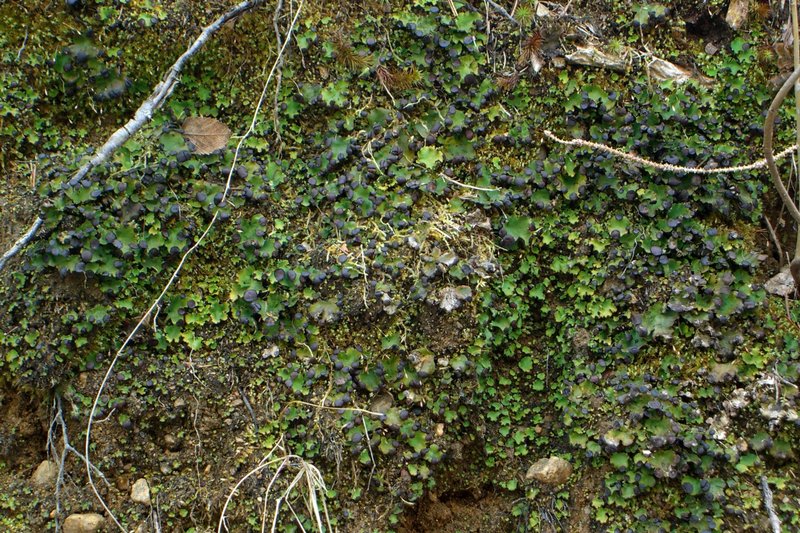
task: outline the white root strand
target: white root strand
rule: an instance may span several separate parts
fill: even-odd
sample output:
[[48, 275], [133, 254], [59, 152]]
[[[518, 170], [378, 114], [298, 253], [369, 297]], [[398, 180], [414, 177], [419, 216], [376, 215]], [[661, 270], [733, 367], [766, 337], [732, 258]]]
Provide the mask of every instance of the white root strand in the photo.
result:
[[[646, 167], [664, 171], [697, 174], [713, 174], [732, 173], [759, 169], [767, 166], [766, 158], [747, 165], [706, 169], [702, 168], [678, 166], [654, 161], [596, 142], [579, 139], [563, 139], [555, 135], [550, 130], [545, 130], [544, 134], [550, 139], [563, 145], [590, 148], [611, 154]], [[786, 157], [795, 150], [798, 146], [790, 146], [775, 156], [776, 161]]]

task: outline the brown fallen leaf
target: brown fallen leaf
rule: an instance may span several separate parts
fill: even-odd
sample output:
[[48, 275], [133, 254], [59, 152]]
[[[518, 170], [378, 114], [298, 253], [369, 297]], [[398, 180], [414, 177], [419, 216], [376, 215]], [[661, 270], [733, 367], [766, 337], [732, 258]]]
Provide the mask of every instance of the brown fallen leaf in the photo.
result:
[[184, 138], [195, 146], [195, 152], [202, 155], [211, 153], [216, 150], [225, 147], [232, 133], [230, 129], [223, 123], [214, 118], [206, 117], [189, 117], [184, 122], [182, 126]]

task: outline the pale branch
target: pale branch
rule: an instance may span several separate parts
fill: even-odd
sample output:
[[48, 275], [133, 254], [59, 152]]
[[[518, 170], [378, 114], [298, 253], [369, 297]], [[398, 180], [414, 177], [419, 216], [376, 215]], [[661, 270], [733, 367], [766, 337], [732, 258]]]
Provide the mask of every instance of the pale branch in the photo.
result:
[[218, 18], [211, 24], [205, 27], [201, 33], [190, 46], [178, 59], [172, 66], [162, 81], [158, 83], [150, 97], [142, 103], [133, 118], [111, 135], [92, 160], [81, 168], [70, 181], [70, 185], [75, 185], [83, 179], [89, 171], [103, 163], [150, 119], [155, 111], [161, 108], [172, 92], [185, 65], [204, 45], [208, 40], [212, 36], [228, 22], [257, 6], [265, 2], [265, 0], [248, 0], [239, 4]]
[[[747, 165], [731, 167], [706, 168], [688, 167], [656, 162], [603, 144], [581, 139], [563, 139], [555, 135], [550, 130], [544, 130], [544, 135], [554, 141], [564, 145], [585, 147], [608, 153], [646, 167], [669, 172], [679, 172], [704, 175], [713, 174], [732, 173], [759, 169], [768, 165], [767, 159], [762, 159]], [[775, 161], [785, 158], [795, 150], [798, 146], [790, 146], [774, 157]]]
[[[127, 336], [112, 358], [95, 396], [89, 415], [86, 427], [85, 446], [85, 456], [88, 464], [90, 456], [92, 428], [93, 422], [102, 394], [117, 363], [128, 346], [141, 328], [152, 314], [161, 304], [165, 296], [177, 279], [185, 263], [195, 250], [202, 245], [218, 219], [222, 208], [218, 208], [214, 213], [206, 228], [196, 241], [183, 255], [159, 294]], [[277, 57], [263, 85], [262, 91], [256, 105], [248, 128], [240, 138], [233, 155], [221, 200], [220, 205], [224, 204], [230, 192], [233, 176], [242, 146], [254, 131], [270, 84], [279, 69], [283, 56], [289, 43], [304, 5], [304, 0], [300, 0], [298, 7], [290, 24]], [[87, 466], [86, 472], [89, 484], [95, 496], [116, 526], [123, 532], [127, 531], [114, 515], [97, 489], [92, 476], [92, 470]], [[264, 0], [254, 1], [245, 3], [252, 7]]]
[[781, 522], [774, 509], [773, 504], [773, 494], [768, 484], [766, 476], [762, 475], [761, 478], [761, 486], [764, 502], [764, 506], [768, 514], [770, 525], [773, 533], [781, 533]]
[[785, 206], [796, 223], [800, 226], [800, 211], [785, 186], [775, 163], [776, 158], [772, 154], [773, 147], [774, 125], [778, 110], [790, 91], [800, 78], [800, 68], [797, 68], [787, 79], [776, 95], [771, 104], [768, 111], [764, 126], [764, 146], [765, 160], [771, 176], [773, 184], [778, 192]]
[[238, 391], [242, 400], [248, 411], [253, 421], [255, 434], [259, 431], [258, 419], [253, 408], [245, 391], [243, 387], [238, 386]]
[[[267, 0], [247, 0], [237, 5], [206, 27], [183, 54], [175, 62], [156, 86], [151, 94], [140, 106], [130, 120], [111, 135], [93, 157], [79, 169], [68, 182], [69, 187], [77, 185], [95, 168], [106, 162], [114, 152], [143, 127], [164, 104], [171, 94], [185, 65], [204, 45], [208, 40], [228, 22], [257, 6], [263, 3]], [[0, 258], [0, 272], [6, 263], [34, 239], [44, 221], [41, 216], [37, 217], [26, 233]]]
[[[791, 16], [793, 60], [794, 69], [800, 69], [800, 28], [798, 25], [798, 9], [797, 0], [792, 0], [790, 8], [791, 10]], [[794, 87], [795, 99], [795, 127], [796, 141], [800, 146], [800, 87], [796, 83]], [[800, 236], [798, 236], [795, 245], [795, 257], [800, 256]], [[800, 148], [798, 148], [797, 156], [800, 158]]]
[[768, 230], [769, 234], [774, 246], [776, 247], [776, 251], [779, 258], [780, 267], [783, 267], [785, 259], [780, 241], [774, 229], [767, 216], [765, 215], [762, 217]]
[[520, 22], [515, 19], [506, 9], [492, 0], [486, 0], [487, 3], [492, 7], [499, 13], [512, 22], [518, 26], [522, 26]]
[[0, 272], [3, 269], [7, 261], [13, 257], [29, 243], [31, 242], [40, 228], [44, 221], [41, 217], [37, 217], [34, 222], [24, 235], [18, 239], [8, 251], [6, 251], [0, 259]]
[[21, 58], [23, 52], [26, 46], [28, 39], [29, 35], [29, 31], [27, 27], [26, 30], [23, 42], [17, 53], [16, 60], [19, 62]]

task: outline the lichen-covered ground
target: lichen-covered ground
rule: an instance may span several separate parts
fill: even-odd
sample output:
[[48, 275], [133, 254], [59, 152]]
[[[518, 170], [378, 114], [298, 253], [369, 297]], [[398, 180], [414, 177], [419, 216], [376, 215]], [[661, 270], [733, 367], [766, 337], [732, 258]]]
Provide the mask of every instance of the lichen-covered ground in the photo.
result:
[[[761, 169], [725, 174], [663, 172], [590, 148], [562, 146], [543, 133], [595, 141], [662, 163], [707, 168], [747, 164], [761, 157], [764, 114], [792, 59], [782, 37], [787, 15], [765, 1], [751, 2], [745, 23], [735, 31], [725, 21], [729, 2], [597, 0], [586, 2], [385, 0], [268, 2], [225, 26], [188, 65], [168, 103], [110, 161], [77, 184], [71, 174], [130, 116], [203, 27], [232, 6], [228, 1], [37, 1], [0, 3], [0, 243], [4, 252], [39, 213], [46, 220], [39, 238], [0, 272], [0, 529], [49, 532], [76, 513], [99, 512], [111, 531], [118, 528], [89, 485], [82, 457], [91, 407], [100, 390], [89, 443], [94, 482], [114, 518], [131, 531], [296, 531], [317, 529], [313, 499], [327, 530], [360, 531], [770, 531], [764, 485], [785, 531], [800, 530], [797, 397], [800, 369], [798, 302], [767, 294], [762, 285], [781, 268], [781, 252], [794, 250], [795, 229]], [[225, 147], [204, 155], [184, 134], [185, 118], [215, 117], [234, 133]], [[216, 213], [214, 228], [184, 263], [178, 279], [103, 380], [114, 355]], [[552, 456], [569, 461], [572, 471], [564, 484], [526, 475], [531, 464]], [[235, 146], [248, 129], [272, 65], [296, 15], [284, 58], [234, 165]], [[781, 149], [794, 141], [792, 106], [784, 105], [776, 143]], [[684, 83], [659, 79], [656, 57], [683, 68]], [[149, 483], [151, 505], [131, 501], [131, 486], [142, 477]], [[577, 63], [589, 50], [618, 61], [612, 68]], [[31, 477], [42, 460], [62, 461], [60, 476]], [[797, 182], [786, 159], [780, 171]]]

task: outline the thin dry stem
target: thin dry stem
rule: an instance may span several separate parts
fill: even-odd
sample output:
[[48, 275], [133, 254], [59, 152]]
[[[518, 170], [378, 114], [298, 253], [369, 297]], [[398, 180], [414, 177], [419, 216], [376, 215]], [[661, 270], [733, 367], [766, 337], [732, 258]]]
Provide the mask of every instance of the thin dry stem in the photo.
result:
[[485, 0], [487, 5], [490, 5], [497, 12], [518, 26], [521, 26], [520, 22], [515, 19], [507, 10], [493, 0]]
[[776, 248], [777, 253], [779, 258], [779, 264], [782, 269], [786, 259], [783, 255], [783, 251], [779, 239], [774, 229], [767, 216], [764, 214], [763, 218], [768, 230], [771, 239], [773, 244]]
[[768, 514], [770, 525], [773, 533], [781, 533], [782, 528], [781, 526], [781, 522], [774, 509], [773, 504], [773, 495], [768, 483], [766, 476], [762, 475], [760, 480], [761, 484], [762, 493], [764, 501], [764, 506]]

